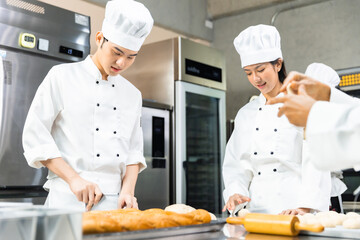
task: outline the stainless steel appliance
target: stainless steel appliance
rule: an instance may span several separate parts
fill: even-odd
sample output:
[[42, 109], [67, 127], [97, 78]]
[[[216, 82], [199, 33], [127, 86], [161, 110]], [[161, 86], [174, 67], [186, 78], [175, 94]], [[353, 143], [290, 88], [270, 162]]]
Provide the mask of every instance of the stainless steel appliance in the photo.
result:
[[3, 74], [0, 84], [0, 201], [32, 201], [36, 203], [42, 203], [46, 194], [42, 187], [48, 171], [44, 168], [37, 170], [28, 166], [23, 154], [22, 141], [21, 141], [24, 122], [29, 108], [35, 93], [38, 87], [51, 67], [57, 64], [82, 60], [90, 53], [90, 21], [89, 17], [59, 8], [34, 0], [2, 0], [0, 4], [0, 55], [2, 60]]
[[137, 198], [140, 209], [157, 208], [164, 208], [169, 205], [170, 201], [170, 132], [170, 115], [172, 110], [171, 107], [163, 104], [158, 104], [144, 100], [143, 104], [141, 122], [143, 131], [144, 143], [144, 155], [147, 165], [147, 169], [139, 174], [135, 191], [135, 195]]
[[[170, 203], [185, 203], [197, 208], [202, 208], [219, 214], [223, 205], [221, 169], [225, 146], [225, 92], [226, 88], [225, 59], [223, 54], [215, 49], [180, 37], [143, 46], [138, 55], [135, 62], [123, 75], [141, 91], [144, 99], [149, 99], [155, 102], [168, 105], [175, 109], [172, 113], [171, 130], [172, 136], [171, 141], [170, 180]], [[148, 185], [137, 185], [138, 189], [147, 187]], [[149, 185], [157, 183], [148, 181]]]

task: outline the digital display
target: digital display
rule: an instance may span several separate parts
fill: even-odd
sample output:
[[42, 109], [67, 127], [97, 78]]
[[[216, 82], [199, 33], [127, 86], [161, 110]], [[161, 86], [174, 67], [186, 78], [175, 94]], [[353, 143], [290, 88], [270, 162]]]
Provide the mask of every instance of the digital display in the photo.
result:
[[82, 58], [83, 56], [83, 51], [81, 51], [71, 48], [63, 46], [60, 46], [60, 48], [59, 52], [62, 53], [73, 56]]
[[24, 38], [26, 42], [34, 42], [34, 38], [30, 36], [25, 36]]
[[222, 69], [220, 68], [201, 63], [192, 60], [186, 59], [185, 60], [185, 73], [190, 75], [199, 77], [219, 82], [222, 82]]

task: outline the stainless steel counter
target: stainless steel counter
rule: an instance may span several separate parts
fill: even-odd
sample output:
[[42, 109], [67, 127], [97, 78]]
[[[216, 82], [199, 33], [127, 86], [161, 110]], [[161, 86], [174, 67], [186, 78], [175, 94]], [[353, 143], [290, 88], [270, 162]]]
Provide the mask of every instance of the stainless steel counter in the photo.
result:
[[[206, 232], [198, 233], [194, 232], [186, 234], [187, 228], [182, 229], [185, 232], [181, 232], [181, 228], [177, 228], [177, 231], [174, 231], [169, 228], [167, 230], [163, 230], [159, 229], [155, 230], [143, 231], [143, 234], [134, 234], [131, 238], [131, 235], [119, 233], [108, 234], [90, 235], [85, 235], [82, 239], [103, 240], [128, 239], [150, 239], [173, 240], [234, 240], [238, 239], [251, 240], [337, 240], [333, 237], [315, 236], [300, 235], [295, 237], [282, 236], [274, 235], [268, 235], [249, 233], [240, 225], [220, 224], [222, 225], [216, 229], [219, 229], [210, 232]], [[156, 236], [153, 231], [157, 231], [161, 233], [161, 235]], [[345, 239], [347, 238], [341, 237], [340, 239]], [[347, 239], [353, 239], [352, 237]]]

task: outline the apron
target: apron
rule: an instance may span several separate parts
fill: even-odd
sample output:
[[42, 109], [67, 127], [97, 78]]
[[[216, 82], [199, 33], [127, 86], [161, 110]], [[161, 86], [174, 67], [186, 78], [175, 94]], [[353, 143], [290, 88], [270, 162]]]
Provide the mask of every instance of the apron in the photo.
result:
[[[46, 200], [44, 206], [51, 208], [58, 208], [85, 211], [86, 207], [85, 203], [79, 201], [76, 197], [71, 191], [67, 184], [63, 180], [57, 179], [53, 179], [50, 184], [49, 193]], [[113, 210], [118, 209], [118, 195], [108, 195], [104, 194], [98, 204], [94, 205], [91, 210]]]

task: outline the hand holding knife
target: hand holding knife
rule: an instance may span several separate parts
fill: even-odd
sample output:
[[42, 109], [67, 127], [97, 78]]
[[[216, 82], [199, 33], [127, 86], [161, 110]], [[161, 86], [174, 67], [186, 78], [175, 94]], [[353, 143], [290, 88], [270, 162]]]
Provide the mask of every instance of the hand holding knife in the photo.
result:
[[236, 205], [235, 207], [231, 212], [230, 216], [232, 217], [236, 217], [237, 212], [238, 212], [246, 206], [248, 202], [244, 202], [244, 203]]

